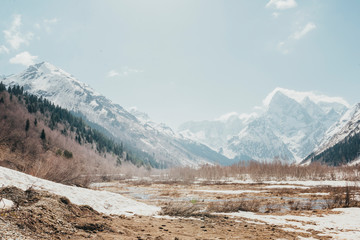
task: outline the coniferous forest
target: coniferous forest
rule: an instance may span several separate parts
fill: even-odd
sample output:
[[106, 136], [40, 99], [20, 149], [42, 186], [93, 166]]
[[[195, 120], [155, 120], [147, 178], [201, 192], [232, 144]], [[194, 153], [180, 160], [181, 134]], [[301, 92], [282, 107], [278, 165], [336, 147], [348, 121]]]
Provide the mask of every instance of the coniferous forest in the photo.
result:
[[[17, 86], [7, 87], [2, 83], [0, 83], [0, 104], [1, 132], [0, 141], [7, 144], [11, 143], [11, 151], [15, 151], [19, 150], [25, 153], [26, 151], [35, 159], [38, 153], [43, 153], [53, 148], [55, 140], [64, 139], [62, 142], [67, 141], [66, 139], [71, 139], [75, 145], [83, 146], [89, 150], [94, 152], [103, 159], [111, 158], [115, 159], [117, 166], [121, 165], [125, 162], [131, 163], [137, 166], [154, 167], [158, 167], [158, 165], [151, 156], [146, 154], [135, 151], [129, 146], [108, 136], [109, 134], [100, 130], [92, 128], [83, 118], [76, 116], [71, 112], [56, 105], [44, 98], [35, 96], [24, 91], [23, 87]], [[76, 159], [79, 155], [69, 149], [60, 148], [53, 150], [57, 156], [61, 156], [67, 160]], [[21, 164], [12, 168], [23, 170], [24, 171], [26, 167]], [[62, 137], [55, 137], [55, 132], [59, 132]], [[15, 112], [20, 111], [20, 113]]]

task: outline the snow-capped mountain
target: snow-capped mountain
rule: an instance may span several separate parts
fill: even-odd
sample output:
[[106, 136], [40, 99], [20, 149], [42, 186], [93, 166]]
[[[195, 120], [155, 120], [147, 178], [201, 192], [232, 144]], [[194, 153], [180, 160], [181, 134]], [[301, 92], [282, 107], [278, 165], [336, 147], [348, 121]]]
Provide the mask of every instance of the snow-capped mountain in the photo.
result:
[[[240, 115], [234, 112], [225, 115], [219, 118], [214, 121], [188, 122], [183, 124], [179, 127], [179, 134], [187, 138], [193, 139], [195, 141], [199, 141], [207, 145], [213, 149], [220, 152], [226, 154], [222, 151], [226, 150], [224, 143], [231, 139], [234, 135], [239, 133], [250, 121], [255, 118], [256, 114], [248, 115], [244, 114]], [[235, 156], [231, 152], [227, 152], [226, 155], [232, 158]]]
[[312, 161], [319, 161], [327, 163], [333, 165], [338, 165], [348, 163], [358, 159], [360, 156], [360, 102], [351, 108], [341, 117], [339, 121], [332, 125], [326, 132], [321, 142], [317, 148], [302, 162], [303, 164], [308, 163]]
[[41, 96], [60, 106], [80, 115], [104, 129], [115, 138], [134, 149], [146, 153], [157, 161], [169, 166], [178, 165], [195, 165], [212, 162], [226, 163], [228, 159], [202, 144], [197, 143], [179, 136], [173, 132], [170, 128], [163, 124], [157, 124], [146, 118], [144, 114], [135, 116], [131, 113], [119, 105], [113, 103], [108, 99], [95, 91], [87, 85], [79, 81], [74, 77], [66, 72], [48, 63], [44, 62], [29, 67], [22, 73], [5, 77], [2, 80], [5, 85], [19, 85], [24, 87], [24, 90], [36, 95]]
[[228, 117], [222, 118], [217, 120], [204, 122], [189, 122], [180, 126], [180, 133], [206, 144], [229, 157], [239, 159], [271, 160], [277, 158], [284, 160], [300, 162], [304, 158], [317, 146], [330, 126], [339, 120], [339, 119], [349, 106], [347, 102], [340, 98], [329, 97], [321, 95], [317, 95], [311, 92], [298, 92], [286, 89], [277, 88], [264, 99], [261, 113], [255, 113], [247, 115], [240, 115], [232, 114]]

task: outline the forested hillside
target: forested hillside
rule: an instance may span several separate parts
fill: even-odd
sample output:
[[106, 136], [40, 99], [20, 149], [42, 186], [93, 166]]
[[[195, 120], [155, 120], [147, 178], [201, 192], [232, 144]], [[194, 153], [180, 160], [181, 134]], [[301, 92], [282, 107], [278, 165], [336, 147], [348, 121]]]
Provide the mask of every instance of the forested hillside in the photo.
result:
[[355, 134], [351, 134], [341, 141], [337, 143], [333, 146], [318, 154], [312, 154], [307, 157], [304, 161], [305, 162], [310, 160], [312, 162], [319, 162], [324, 163], [331, 166], [338, 166], [347, 164], [356, 159], [360, 157], [360, 132]]
[[98, 130], [92, 128], [79, 117], [77, 117], [68, 111], [57, 106], [45, 99], [24, 92], [23, 88], [16, 86], [7, 88], [4, 84], [0, 83], [0, 165], [8, 167], [41, 177], [60, 182], [73, 183], [76, 178], [80, 182], [81, 176], [94, 174], [101, 172], [103, 173], [114, 170], [114, 166], [120, 167], [124, 162], [132, 163], [138, 166], [151, 166], [151, 162], [147, 159], [144, 161], [138, 157], [120, 143], [118, 144]]

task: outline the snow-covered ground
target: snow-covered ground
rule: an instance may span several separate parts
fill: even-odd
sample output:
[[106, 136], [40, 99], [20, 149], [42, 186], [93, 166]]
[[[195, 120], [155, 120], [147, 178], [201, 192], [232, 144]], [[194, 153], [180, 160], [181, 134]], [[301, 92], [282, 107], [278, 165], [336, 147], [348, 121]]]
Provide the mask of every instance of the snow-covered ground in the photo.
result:
[[332, 209], [339, 212], [338, 214], [331, 214], [320, 216], [315, 215], [309, 216], [284, 215], [280, 216], [272, 215], [259, 215], [255, 213], [249, 212], [242, 212], [225, 214], [234, 217], [242, 217], [250, 219], [251, 222], [258, 221], [266, 223], [275, 225], [282, 226], [285, 231], [297, 231], [310, 232], [313, 230], [321, 232], [319, 235], [331, 236], [335, 239], [339, 239], [356, 240], [360, 239], [360, 208], [343, 208], [339, 209]]
[[69, 198], [72, 203], [80, 205], [88, 205], [97, 211], [107, 214], [130, 215], [134, 214], [143, 215], [153, 215], [160, 211], [159, 207], [148, 205], [122, 196], [116, 193], [105, 191], [100, 191], [65, 185], [41, 179], [16, 171], [2, 167], [0, 167], [0, 187], [13, 186], [17, 187], [23, 190], [25, 190], [31, 187], [38, 190], [43, 190]]
[[[358, 181], [333, 180], [318, 181], [314, 180], [290, 180], [288, 181], [261, 181], [262, 184], [274, 185], [274, 187], [269, 187], [272, 188], [301, 188], [304, 186], [312, 187], [321, 186], [341, 187], [350, 186], [359, 186], [360, 182]], [[224, 182], [231, 184], [231, 183], [246, 184], [253, 184], [258, 183], [260, 182], [249, 180], [241, 180], [231, 179], [227, 181]]]
[[294, 188], [302, 189], [306, 189], [311, 188], [307, 186], [291, 185], [278, 185], [277, 184], [273, 185], [265, 186], [264, 188], [268, 189], [279, 188], [283, 188], [296, 189]]
[[210, 193], [227, 194], [235, 194], [252, 193], [259, 193], [264, 191], [254, 190], [195, 190], [195, 192], [203, 192]]

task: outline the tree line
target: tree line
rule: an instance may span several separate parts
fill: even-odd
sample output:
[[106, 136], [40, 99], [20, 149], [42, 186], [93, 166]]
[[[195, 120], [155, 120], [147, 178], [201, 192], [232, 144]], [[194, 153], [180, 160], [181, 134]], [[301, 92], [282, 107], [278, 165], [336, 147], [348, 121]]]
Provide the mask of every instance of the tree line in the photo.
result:
[[[111, 153], [117, 156], [117, 163], [120, 165], [122, 160], [129, 161], [138, 166], [147, 165], [156, 168], [157, 164], [153, 158], [146, 156], [145, 160], [140, 158], [144, 153], [133, 152], [130, 150], [126, 151], [122, 142], [116, 142], [99, 131], [90, 127], [82, 118], [74, 115], [69, 111], [58, 106], [46, 99], [26, 92], [23, 87], [18, 86], [20, 85], [6, 87], [1, 81], [0, 84], [0, 92], [7, 91], [10, 95], [10, 102], [15, 97], [26, 107], [29, 113], [34, 114], [40, 112], [45, 118], [44, 120], [47, 126], [52, 130], [59, 130], [64, 136], [74, 136], [76, 142], [82, 145], [89, 144], [95, 147], [97, 152], [106, 156], [106, 153]], [[25, 127], [25, 131], [28, 132], [30, 125], [29, 120], [26, 120]], [[46, 136], [43, 130], [40, 137], [44, 140]], [[3, 96], [0, 99], [0, 103], [4, 102]], [[35, 118], [34, 126], [38, 120]]]

